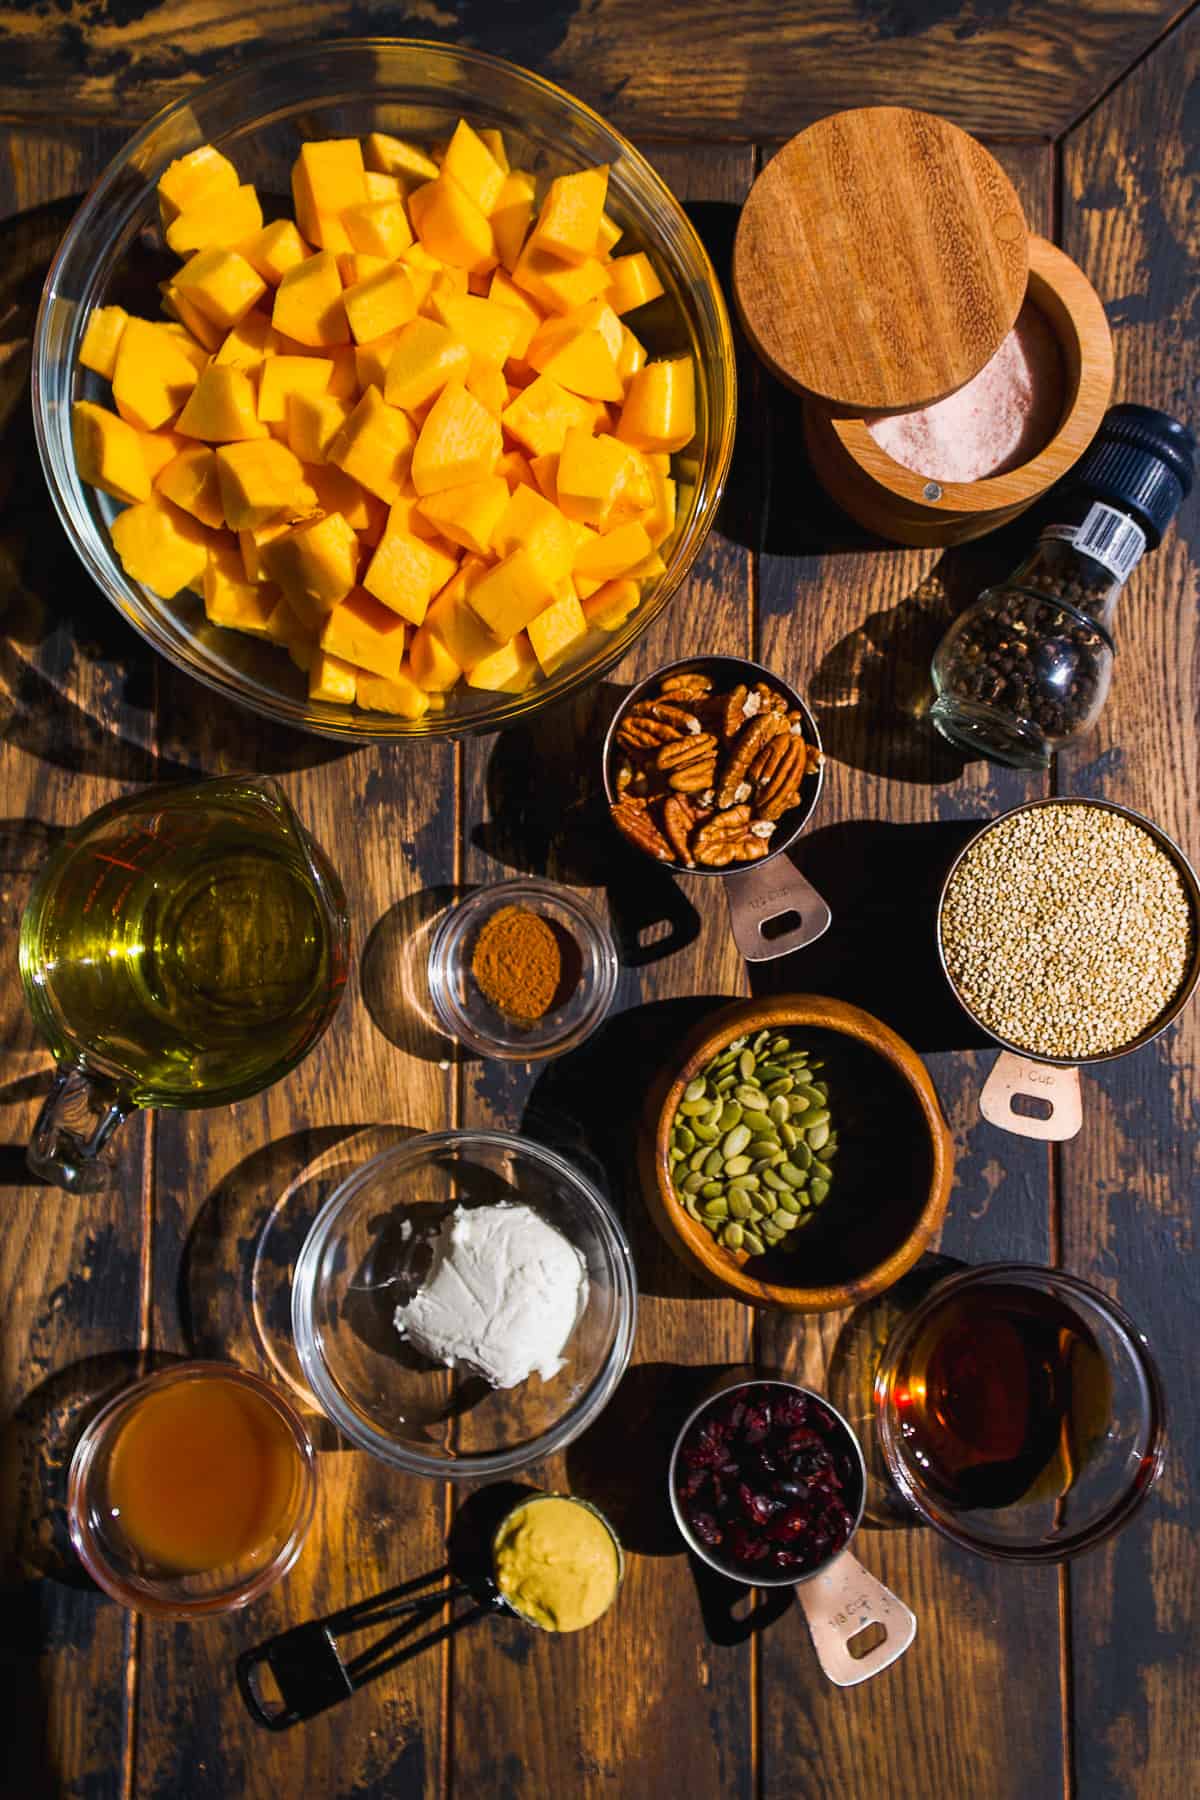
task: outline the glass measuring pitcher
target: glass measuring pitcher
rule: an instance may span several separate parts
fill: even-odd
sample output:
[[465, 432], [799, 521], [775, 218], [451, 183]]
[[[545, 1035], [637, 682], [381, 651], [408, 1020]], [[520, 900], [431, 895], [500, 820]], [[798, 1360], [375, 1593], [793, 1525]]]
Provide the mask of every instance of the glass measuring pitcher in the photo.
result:
[[185, 786], [158, 786], [104, 807], [66, 835], [36, 881], [20, 927], [19, 958], [26, 1001], [59, 1066], [58, 1080], [37, 1121], [27, 1159], [32, 1172], [73, 1192], [93, 1191], [108, 1185], [112, 1133], [138, 1107], [205, 1107], [238, 1100], [263, 1090], [295, 1066], [318, 1041], [336, 1010], [347, 972], [348, 928], [342, 885], [323, 853], [303, 828], [278, 784], [268, 778], [228, 777]]

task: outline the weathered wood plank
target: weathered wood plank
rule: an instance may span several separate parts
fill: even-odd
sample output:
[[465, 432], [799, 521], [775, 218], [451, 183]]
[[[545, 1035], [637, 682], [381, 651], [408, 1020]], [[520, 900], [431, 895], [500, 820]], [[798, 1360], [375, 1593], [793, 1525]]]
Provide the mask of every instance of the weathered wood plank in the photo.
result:
[[[314, 1160], [336, 1161], [348, 1173], [355, 1130], [370, 1126], [439, 1129], [450, 1120], [446, 1069], [416, 1053], [418, 1026], [380, 993], [398, 996], [405, 937], [386, 922], [363, 966], [371, 934], [398, 904], [453, 875], [454, 749], [444, 745], [354, 750], [276, 730], [244, 713], [214, 706], [211, 696], [164, 666], [158, 699], [166, 749], [205, 773], [251, 769], [278, 773], [300, 817], [326, 849], [343, 879], [350, 907], [353, 965], [342, 1006], [326, 1037], [306, 1062], [264, 1095], [222, 1111], [163, 1115], [158, 1124], [152, 1242], [154, 1343], [175, 1351], [228, 1356], [269, 1376], [293, 1365], [286, 1302], [253, 1311], [252, 1261], [270, 1220], [267, 1256], [288, 1263], [319, 1201], [316, 1181], [301, 1179], [295, 1197], [283, 1198]], [[443, 1498], [436, 1485], [405, 1480], [323, 1429], [318, 1507], [308, 1545], [287, 1581], [248, 1612], [191, 1632], [147, 1620], [138, 1708], [138, 1791], [149, 1796], [273, 1796], [306, 1788], [330, 1796], [434, 1793], [441, 1778], [441, 1654], [436, 1649], [334, 1711], [282, 1737], [269, 1737], [250, 1721], [232, 1684], [237, 1652], [285, 1628], [445, 1565]]]
[[806, 121], [833, 108], [878, 103], [915, 105], [945, 114], [970, 128], [1005, 136], [1052, 136], [1066, 128], [1161, 32], [1180, 7], [1160, 0], [1133, 0], [1119, 8], [1093, 0], [1028, 8], [997, 0], [965, 9], [942, 0], [821, 0], [819, 4], [781, 8], [767, 0], [746, 0], [733, 11], [719, 0], [647, 7], [639, 0], [561, 0], [514, 9], [470, 0], [340, 0], [319, 7], [310, 0], [267, 0], [255, 7], [190, 0], [96, 7], [87, 0], [40, 0], [31, 5], [0, 5], [10, 105], [49, 110], [62, 105], [114, 115], [147, 115], [186, 85], [268, 47], [353, 35], [423, 37], [473, 45], [521, 62], [575, 90], [634, 134], [693, 135], [698, 118], [714, 131], [749, 140], [788, 135]]
[[[861, 547], [821, 555], [815, 547], [839, 538], [831, 508], [797, 462], [798, 422], [794, 402], [766, 383], [772, 414], [760, 596], [762, 660], [794, 680], [815, 706], [829, 757], [822, 809], [796, 851], [796, 860], [832, 904], [835, 923], [825, 940], [755, 974], [755, 990], [811, 989], [838, 994], [881, 1016], [926, 1055], [955, 1137], [958, 1165], [941, 1251], [971, 1263], [1008, 1256], [1043, 1262], [1050, 1258], [1049, 1166], [1045, 1151], [998, 1133], [978, 1116], [978, 1089], [991, 1057], [969, 1054], [936, 965], [931, 918], [941, 874], [963, 838], [963, 820], [979, 819], [1045, 791], [1045, 784], [957, 758], [920, 717], [928, 698], [928, 659], [949, 615], [1012, 557], [996, 542], [946, 553]], [[1060, 1792], [1057, 1587], [1053, 1570], [1003, 1571], [955, 1550], [928, 1531], [866, 1529], [857, 1543], [864, 1562], [908, 1601], [920, 1620], [915, 1645], [891, 1671], [842, 1695], [828, 1685], [816, 1664], [798, 1607], [791, 1608], [762, 1638], [764, 1792], [812, 1797], [917, 1791], [946, 1800], [967, 1792], [1023, 1798]], [[759, 1361], [844, 1397], [871, 1437], [869, 1394], [839, 1375], [845, 1314], [797, 1323], [765, 1313], [757, 1331]], [[996, 147], [1036, 228], [1048, 229], [1051, 189], [1048, 151]]]
[[[1162, 1485], [1127, 1532], [1070, 1571], [1076, 1729], [1074, 1752], [1080, 1794], [1180, 1796], [1193, 1789], [1200, 1760], [1200, 1719], [1194, 1702], [1194, 1673], [1200, 1648], [1198, 1525], [1200, 1521], [1194, 1450], [1200, 1419], [1200, 1386], [1194, 1349], [1194, 1309], [1183, 1272], [1194, 1253], [1200, 1185], [1200, 1014], [1194, 1004], [1174, 1030], [1152, 1047], [1086, 1075], [1083, 1133], [1061, 1154], [1064, 1262], [1120, 1299], [1149, 1339], [1167, 1387], [1171, 1446]], [[1161, 407], [1196, 425], [1200, 370], [1200, 169], [1200, 20], [1193, 16], [1063, 146], [1064, 247], [1087, 265], [1107, 306], [1117, 339], [1117, 396]], [[1094, 739], [1061, 763], [1062, 790], [1121, 801], [1157, 819], [1195, 861], [1200, 854], [1200, 713], [1196, 642], [1200, 497], [1194, 492], [1164, 545], [1137, 569], [1116, 614], [1118, 656], [1111, 696]]]
[[[597, 815], [598, 749], [615, 695], [659, 665], [698, 648], [746, 654], [750, 646], [750, 557], [745, 549], [715, 532], [671, 609], [601, 689], [523, 729], [466, 746], [465, 819], [487, 821], [468, 844], [464, 874], [483, 883], [528, 869], [583, 889], [608, 909], [624, 941], [623, 971], [614, 1016], [589, 1044], [540, 1070], [475, 1062], [464, 1069], [463, 1122], [521, 1130], [556, 1143], [602, 1178], [631, 1235], [642, 1290], [634, 1365], [604, 1418], [563, 1456], [530, 1473], [540, 1487], [576, 1490], [608, 1510], [630, 1553], [627, 1581], [615, 1611], [592, 1630], [559, 1642], [512, 1623], [455, 1640], [452, 1664], [453, 1790], [524, 1800], [563, 1795], [685, 1793], [695, 1797], [754, 1794], [749, 1646], [709, 1641], [696, 1589], [665, 1508], [665, 1462], [672, 1436], [709, 1368], [747, 1359], [751, 1316], [743, 1307], [708, 1296], [679, 1270], [657, 1237], [636, 1190], [632, 1132], [648, 1082], [705, 1002], [683, 997], [744, 993], [744, 970], [729, 937], [721, 896], [693, 880], [680, 907], [678, 891], [620, 848], [601, 810]], [[716, 258], [728, 254], [733, 221], [753, 171], [749, 149], [675, 151], [650, 143], [646, 152], [692, 211]], [[670, 913], [683, 934], [679, 954], [631, 967], [640, 926]]]
[[0, 752], [5, 816], [0, 827], [0, 1104], [2, 1208], [0, 1228], [0, 1606], [7, 1719], [0, 1785], [11, 1794], [83, 1793], [100, 1800], [121, 1795], [130, 1746], [127, 1684], [136, 1656], [133, 1621], [91, 1585], [70, 1550], [65, 1518], [66, 1458], [91, 1404], [135, 1372], [141, 1338], [141, 1199], [146, 1153], [141, 1123], [126, 1126], [115, 1188], [104, 1195], [74, 1198], [29, 1181], [23, 1149], [51, 1081], [51, 1060], [25, 1012], [17, 967], [17, 925], [37, 869], [63, 830], [153, 772], [148, 651], [88, 585], [54, 517], [36, 458], [27, 392], [28, 344], [45, 269], [79, 194], [115, 147], [114, 134], [88, 130], [74, 135], [0, 134], [0, 470]]

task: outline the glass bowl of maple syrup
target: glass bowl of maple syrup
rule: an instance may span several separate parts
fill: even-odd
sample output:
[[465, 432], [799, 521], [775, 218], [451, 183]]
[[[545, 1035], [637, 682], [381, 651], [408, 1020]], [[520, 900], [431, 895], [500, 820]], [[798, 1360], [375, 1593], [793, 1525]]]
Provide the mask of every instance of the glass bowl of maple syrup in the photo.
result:
[[298, 1558], [312, 1520], [316, 1489], [314, 1446], [302, 1419], [283, 1395], [260, 1378], [229, 1363], [198, 1361], [170, 1365], [116, 1395], [89, 1423], [75, 1447], [68, 1480], [68, 1516], [72, 1544], [88, 1572], [101, 1588], [132, 1611], [184, 1619], [235, 1610], [249, 1604], [285, 1575]]
[[1108, 1296], [1075, 1276], [1032, 1264], [994, 1264], [963, 1271], [937, 1283], [886, 1343], [874, 1382], [880, 1443], [889, 1473], [904, 1498], [926, 1521], [961, 1546], [1001, 1561], [1058, 1562], [1091, 1548], [1124, 1525], [1144, 1500], [1160, 1474], [1165, 1454], [1165, 1406], [1160, 1378], [1143, 1334]]

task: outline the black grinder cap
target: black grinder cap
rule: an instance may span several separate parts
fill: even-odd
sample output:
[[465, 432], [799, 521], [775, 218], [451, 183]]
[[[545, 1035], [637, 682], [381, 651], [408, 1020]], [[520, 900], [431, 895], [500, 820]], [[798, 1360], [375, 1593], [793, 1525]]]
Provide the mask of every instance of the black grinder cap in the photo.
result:
[[1193, 485], [1195, 473], [1196, 439], [1189, 427], [1164, 412], [1138, 404], [1126, 403], [1109, 408], [1092, 443], [1063, 483], [1064, 490], [1107, 503], [1134, 518], [1146, 535], [1148, 549], [1155, 549]]

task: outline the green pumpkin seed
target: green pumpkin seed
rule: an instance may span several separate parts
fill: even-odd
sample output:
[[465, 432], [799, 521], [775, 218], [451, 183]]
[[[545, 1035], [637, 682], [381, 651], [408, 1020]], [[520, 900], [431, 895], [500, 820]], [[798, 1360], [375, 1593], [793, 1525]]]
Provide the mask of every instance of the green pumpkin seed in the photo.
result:
[[697, 1098], [683, 1101], [678, 1110], [686, 1118], [692, 1119], [707, 1113], [709, 1109], [709, 1101], [705, 1098]]
[[709, 1152], [705, 1144], [701, 1144], [690, 1155], [687, 1160], [687, 1166], [689, 1170], [695, 1170], [701, 1167]]
[[765, 1110], [751, 1108], [743, 1112], [742, 1122], [755, 1138], [764, 1134], [771, 1134], [774, 1124]]
[[779, 1204], [782, 1209], [792, 1215], [798, 1214], [802, 1209], [802, 1203], [800, 1197], [790, 1188], [786, 1193], [780, 1194]]
[[812, 1157], [812, 1152], [806, 1142], [801, 1139], [797, 1143], [792, 1152], [792, 1160], [797, 1167], [806, 1171], [811, 1167]]
[[737, 1077], [735, 1073], [731, 1072], [724, 1075], [714, 1083], [715, 1091], [719, 1094], [726, 1095], [736, 1083]]
[[742, 1240], [744, 1248], [752, 1255], [761, 1255], [765, 1253], [765, 1247], [762, 1239], [755, 1230], [743, 1228]]
[[776, 1229], [785, 1234], [794, 1229], [799, 1221], [798, 1213], [793, 1212], [785, 1208], [781, 1199], [780, 1209], [775, 1218]]
[[828, 1143], [829, 1131], [828, 1119], [824, 1122], [814, 1119], [812, 1125], [806, 1128], [806, 1135], [809, 1146], [815, 1151], [819, 1151]]
[[772, 1154], [780, 1148], [780, 1141], [774, 1130], [764, 1133], [751, 1139], [751, 1154], [755, 1156]]
[[757, 1229], [764, 1242], [765, 1248], [773, 1248], [781, 1242], [785, 1234], [768, 1221], [759, 1223]]
[[814, 1090], [820, 1094], [823, 1100], [828, 1100], [829, 1090], [827, 1082], [823, 1080], [817, 1080], [810, 1083]]
[[779, 1056], [788, 1053], [790, 1049], [790, 1042], [786, 1036], [781, 1036], [774, 1039], [770, 1046], [770, 1051], [773, 1056]]
[[766, 1029], [762, 1029], [756, 1036], [751, 1046], [756, 1056], [761, 1056], [770, 1038], [770, 1032]]
[[703, 1166], [704, 1172], [709, 1178], [714, 1178], [721, 1174], [724, 1167], [724, 1159], [719, 1147], [715, 1147], [708, 1152]]
[[740, 1220], [751, 1218], [753, 1208], [749, 1197], [744, 1190], [735, 1186], [730, 1188], [728, 1196], [728, 1210], [732, 1215]]
[[741, 1123], [743, 1109], [736, 1100], [730, 1099], [725, 1102], [719, 1123], [719, 1127], [722, 1132], [728, 1131]]
[[810, 1109], [811, 1103], [807, 1097], [800, 1093], [793, 1092], [788, 1098], [790, 1115], [793, 1119], [800, 1118]]
[[688, 1173], [680, 1185], [684, 1193], [697, 1194], [704, 1183], [705, 1178], [703, 1174], [698, 1172]]
[[716, 1126], [706, 1121], [697, 1121], [694, 1126], [694, 1133], [700, 1145], [710, 1147], [719, 1141], [720, 1133]]
[[732, 1250], [739, 1250], [743, 1247], [744, 1239], [744, 1227], [736, 1221], [731, 1221], [723, 1229], [720, 1235], [720, 1242], [726, 1247]]
[[762, 1193], [760, 1197], [760, 1209], [762, 1214], [766, 1216], [772, 1215], [781, 1203], [781, 1197], [778, 1198], [768, 1190]]
[[734, 1091], [736, 1099], [748, 1110], [766, 1112], [769, 1103], [767, 1099], [759, 1089], [745, 1085], [739, 1085]]
[[809, 1192], [815, 1205], [820, 1205], [827, 1197], [829, 1190], [829, 1181], [818, 1177], [811, 1182]]
[[779, 1173], [785, 1183], [792, 1188], [798, 1188], [805, 1185], [808, 1178], [806, 1172], [798, 1168], [791, 1161], [786, 1161], [779, 1167]]
[[756, 1066], [756, 1059], [753, 1053], [747, 1049], [740, 1054], [738, 1060], [738, 1069], [740, 1077], [743, 1082], [748, 1082], [755, 1072]]
[[778, 1172], [775, 1168], [765, 1168], [762, 1172], [762, 1179], [766, 1187], [774, 1192], [789, 1191], [789, 1185]]
[[679, 1162], [683, 1159], [684, 1153], [677, 1146], [673, 1145], [668, 1149], [668, 1159], [670, 1164], [675, 1164]]
[[771, 1061], [764, 1061], [758, 1065], [757, 1072], [758, 1079], [764, 1084], [784, 1077], [789, 1073], [782, 1065]]
[[692, 1079], [685, 1088], [683, 1098], [685, 1102], [692, 1102], [700, 1099], [705, 1096], [707, 1084], [702, 1074]]
[[674, 1143], [681, 1153], [689, 1153], [696, 1147], [696, 1140], [692, 1131], [687, 1125], [681, 1125], [676, 1127], [674, 1134]]
[[706, 1223], [698, 1209], [696, 1201], [693, 1196], [686, 1196], [683, 1202], [687, 1212], [696, 1222], [702, 1225]]
[[788, 1150], [794, 1150], [800, 1140], [796, 1129], [786, 1121], [779, 1126], [779, 1136], [782, 1143]]
[[811, 1166], [812, 1175], [829, 1182], [833, 1172], [829, 1164], [814, 1156]]
[[724, 1154], [727, 1159], [737, 1158], [741, 1156], [746, 1147], [751, 1141], [751, 1134], [745, 1125], [738, 1123], [723, 1138], [721, 1147]]
[[764, 1085], [764, 1091], [770, 1099], [790, 1094], [794, 1085], [793, 1078], [789, 1075], [784, 1075]]
[[723, 1196], [706, 1201], [701, 1204], [701, 1210], [705, 1217], [711, 1219], [723, 1219], [728, 1216], [729, 1208], [727, 1199]]
[[831, 1116], [828, 1108], [811, 1109], [805, 1116], [804, 1126], [811, 1145], [811, 1135], [814, 1129], [828, 1124]]
[[751, 1167], [750, 1158], [744, 1155], [739, 1155], [726, 1159], [725, 1164], [726, 1174], [731, 1178], [748, 1172]]
[[723, 1196], [725, 1192], [725, 1184], [719, 1180], [706, 1179], [703, 1186], [699, 1190], [699, 1199], [704, 1200], [709, 1200]]
[[781, 1095], [772, 1098], [768, 1109], [770, 1119], [778, 1126], [783, 1124], [789, 1119], [789, 1108], [786, 1098]]

